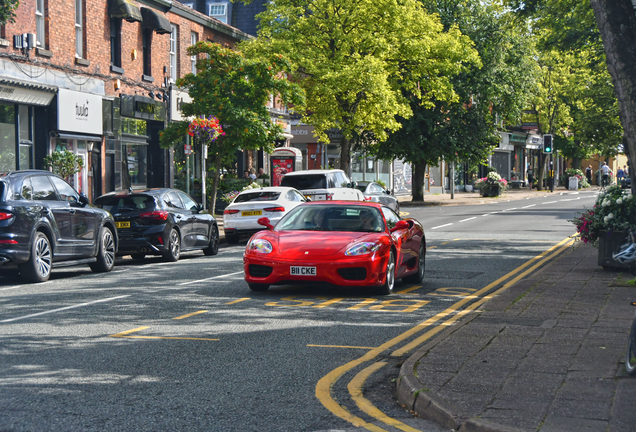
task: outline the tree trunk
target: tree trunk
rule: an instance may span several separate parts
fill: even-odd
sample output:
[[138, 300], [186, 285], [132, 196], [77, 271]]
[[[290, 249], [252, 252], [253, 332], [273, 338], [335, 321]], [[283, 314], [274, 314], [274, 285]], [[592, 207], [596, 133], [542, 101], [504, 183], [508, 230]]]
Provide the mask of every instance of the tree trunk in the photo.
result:
[[213, 180], [212, 189], [210, 193], [210, 203], [209, 208], [213, 217], [215, 215], [216, 197], [220, 178], [220, 174], [222, 162], [222, 156], [219, 154], [217, 154], [215, 159], [214, 166], [214, 174]]
[[[630, 0], [589, 0], [594, 11], [598, 28], [602, 38], [609, 72], [612, 78], [620, 110], [620, 117], [623, 128], [631, 165], [630, 172], [636, 167], [636, 45], [632, 42], [636, 40], [636, 18], [634, 6]], [[632, 192], [636, 192], [636, 186], [632, 181]]]
[[342, 170], [346, 173], [349, 178], [351, 178], [351, 163], [350, 165], [351, 157], [351, 140], [347, 139], [343, 137], [341, 145], [340, 160], [340, 166]]
[[538, 172], [534, 173], [538, 176], [536, 177], [537, 181], [537, 189], [538, 191], [543, 190], [543, 181], [545, 173], [545, 164], [546, 156], [541, 153], [539, 153], [539, 161]]
[[426, 167], [426, 163], [422, 162], [415, 164], [414, 162], [412, 165], [412, 201], [424, 201], [424, 184]]
[[572, 159], [572, 167], [570, 168], [576, 169], [580, 169], [580, 162], [581, 162], [580, 158], [576, 157]]

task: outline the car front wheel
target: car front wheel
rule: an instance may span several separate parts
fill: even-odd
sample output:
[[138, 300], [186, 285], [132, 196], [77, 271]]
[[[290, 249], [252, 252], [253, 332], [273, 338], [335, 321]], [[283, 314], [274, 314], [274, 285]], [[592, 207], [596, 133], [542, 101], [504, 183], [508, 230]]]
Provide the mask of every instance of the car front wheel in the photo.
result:
[[380, 290], [380, 294], [385, 295], [389, 295], [393, 293], [395, 282], [395, 259], [393, 251], [391, 251], [390, 254], [386, 269], [385, 281], [384, 285], [381, 286]]
[[108, 227], [101, 227], [100, 233], [97, 258], [96, 262], [89, 264], [90, 267], [93, 272], [110, 272], [114, 266], [116, 245], [113, 233]]
[[179, 260], [180, 256], [180, 238], [179, 233], [176, 229], [172, 229], [169, 236], [168, 247], [168, 251], [165, 253], [163, 255], [164, 260], [170, 262], [175, 262]]
[[420, 283], [424, 280], [425, 268], [425, 249], [423, 241], [420, 246], [418, 261], [418, 268], [416, 273], [412, 275], [407, 276], [403, 278], [404, 281], [410, 283]]
[[31, 248], [31, 252], [29, 260], [25, 263], [20, 265], [19, 268], [20, 275], [23, 280], [27, 282], [44, 282], [48, 280], [50, 276], [52, 260], [52, 252], [48, 238], [43, 232], [37, 232], [35, 238], [34, 242]]
[[203, 249], [204, 255], [208, 256], [212, 256], [218, 254], [219, 242], [219, 232], [217, 226], [213, 225], [210, 231], [210, 239], [208, 248]]

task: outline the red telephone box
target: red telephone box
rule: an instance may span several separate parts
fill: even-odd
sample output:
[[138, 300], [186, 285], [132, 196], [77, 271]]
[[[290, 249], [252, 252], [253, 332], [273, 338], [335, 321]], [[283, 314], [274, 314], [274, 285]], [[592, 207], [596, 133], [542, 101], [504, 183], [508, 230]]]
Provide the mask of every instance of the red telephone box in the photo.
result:
[[289, 172], [297, 171], [302, 169], [302, 153], [299, 149], [292, 147], [282, 147], [274, 150], [270, 157], [270, 164], [272, 172], [270, 173], [270, 177], [272, 180], [272, 186], [280, 186], [282, 177]]

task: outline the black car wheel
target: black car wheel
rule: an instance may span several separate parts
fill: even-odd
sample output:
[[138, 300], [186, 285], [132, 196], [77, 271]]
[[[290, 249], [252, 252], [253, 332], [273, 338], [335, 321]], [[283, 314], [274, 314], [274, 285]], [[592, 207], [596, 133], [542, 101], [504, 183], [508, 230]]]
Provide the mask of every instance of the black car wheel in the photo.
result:
[[179, 233], [176, 229], [172, 229], [169, 236], [168, 247], [168, 251], [165, 253], [163, 255], [164, 260], [170, 262], [175, 262], [179, 260], [181, 251], [180, 244], [180, 238]]
[[110, 272], [114, 266], [116, 246], [113, 233], [108, 227], [102, 227], [100, 231], [99, 246], [97, 257], [97, 262], [89, 264], [90, 267], [93, 272]]
[[218, 254], [219, 242], [219, 232], [217, 226], [213, 225], [210, 232], [210, 239], [209, 246], [203, 250], [205, 256], [212, 256]]
[[51, 272], [52, 254], [49, 239], [43, 232], [37, 232], [32, 246], [29, 260], [25, 263], [19, 266], [20, 275], [23, 280], [27, 282], [44, 282], [48, 280]]
[[388, 263], [387, 263], [385, 284], [380, 287], [380, 295], [389, 295], [393, 293], [395, 282], [395, 261], [394, 254], [391, 250], [390, 254]]
[[424, 280], [425, 268], [425, 252], [424, 243], [421, 243], [419, 254], [418, 263], [418, 268], [417, 273], [404, 277], [403, 281], [410, 283], [420, 283]]
[[228, 244], [237, 244], [239, 241], [239, 235], [237, 234], [230, 234], [226, 233], [226, 237], [225, 237]]

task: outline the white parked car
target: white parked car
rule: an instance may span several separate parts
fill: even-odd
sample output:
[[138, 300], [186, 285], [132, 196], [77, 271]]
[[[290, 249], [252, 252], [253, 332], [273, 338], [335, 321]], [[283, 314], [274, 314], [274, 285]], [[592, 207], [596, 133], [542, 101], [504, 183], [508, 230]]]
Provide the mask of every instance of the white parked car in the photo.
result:
[[249, 189], [241, 192], [225, 209], [223, 215], [224, 228], [226, 241], [230, 244], [238, 243], [241, 236], [249, 236], [265, 228], [257, 223], [258, 218], [268, 217], [273, 226], [290, 210], [307, 201], [305, 197], [296, 189], [288, 187], [265, 187], [255, 189]]
[[355, 188], [355, 183], [350, 180], [343, 170], [335, 169], [329, 170], [309, 170], [297, 171], [286, 174], [281, 181], [281, 186], [293, 187], [302, 193], [306, 198], [310, 198], [313, 201], [332, 200], [359, 201], [364, 201], [364, 197], [363, 193]]

